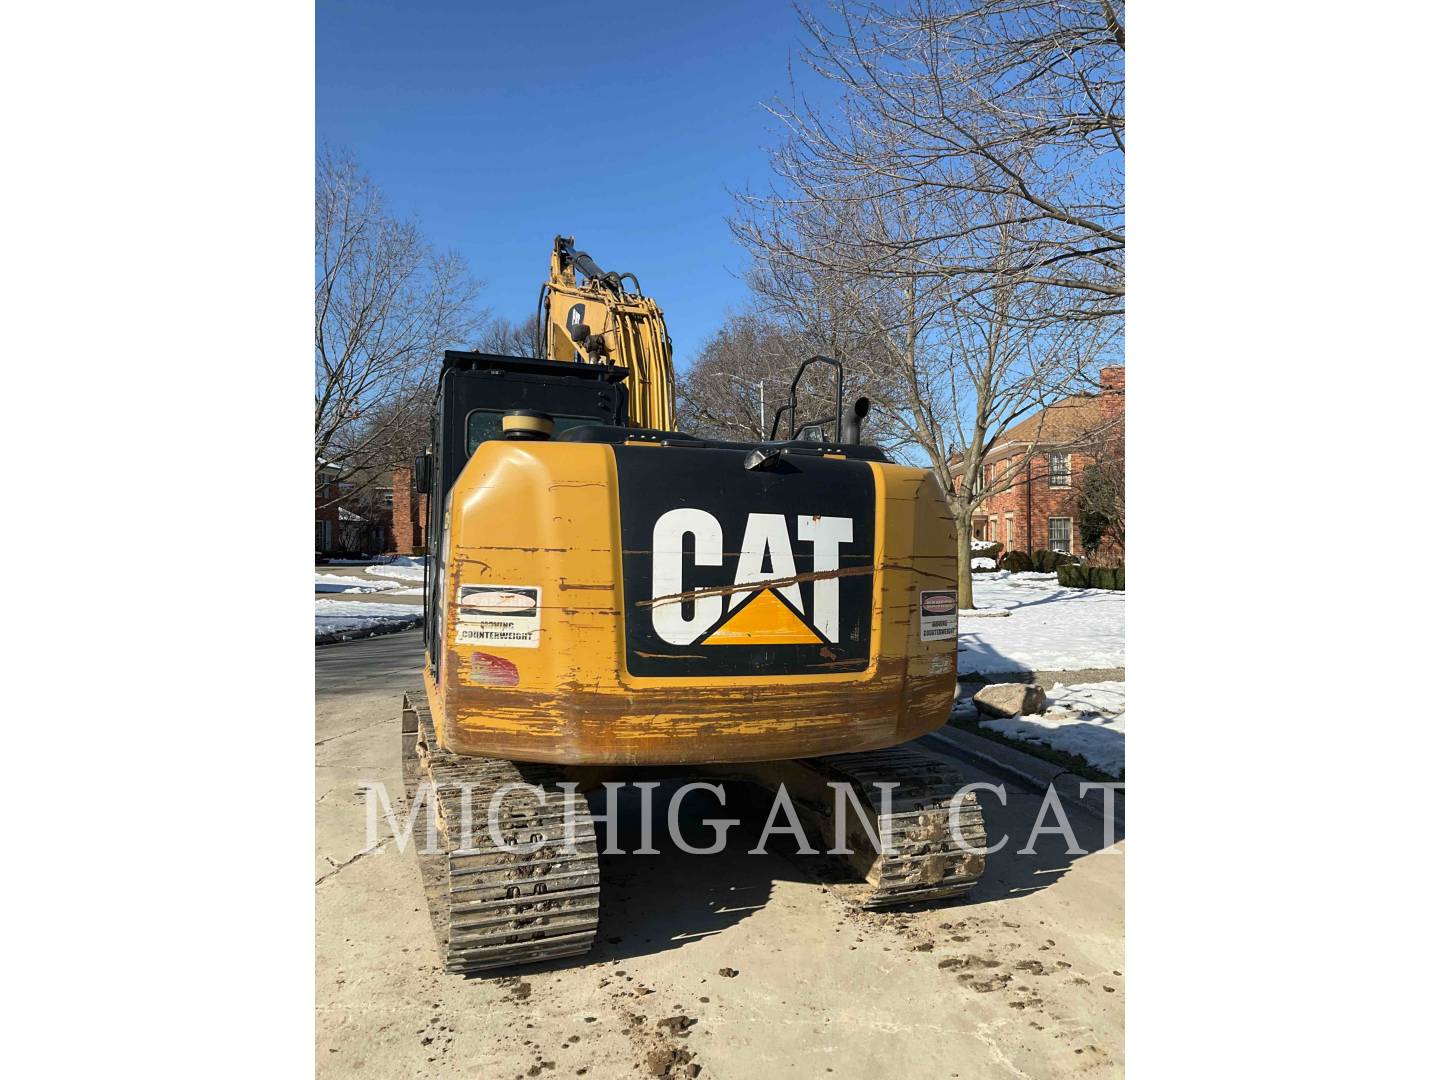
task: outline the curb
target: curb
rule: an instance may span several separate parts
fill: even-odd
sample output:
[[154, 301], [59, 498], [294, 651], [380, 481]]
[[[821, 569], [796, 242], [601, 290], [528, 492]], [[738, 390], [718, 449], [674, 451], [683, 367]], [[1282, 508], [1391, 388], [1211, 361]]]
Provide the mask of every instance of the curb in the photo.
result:
[[330, 645], [359, 640], [415, 629], [423, 625], [423, 616], [415, 616], [403, 623], [395, 623], [385, 626], [353, 631], [332, 631], [315, 636], [316, 646]]
[[[983, 763], [1009, 780], [1043, 791], [1053, 785], [1063, 803], [1102, 819], [1104, 814], [1103, 791], [1092, 788], [1082, 797], [1080, 785], [1095, 783], [1068, 771], [1063, 767], [1028, 754], [1023, 751], [948, 725], [925, 736], [947, 744], [947, 749], [956, 750]], [[1122, 781], [1115, 781], [1123, 786], [1114, 793], [1114, 821], [1118, 833], [1124, 832], [1125, 793]]]

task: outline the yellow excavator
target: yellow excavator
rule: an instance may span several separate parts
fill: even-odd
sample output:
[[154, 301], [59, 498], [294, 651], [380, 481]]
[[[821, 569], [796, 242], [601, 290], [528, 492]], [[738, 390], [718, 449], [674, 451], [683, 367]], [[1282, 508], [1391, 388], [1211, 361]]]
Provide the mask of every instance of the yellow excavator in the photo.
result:
[[[946, 723], [955, 690], [957, 527], [933, 473], [896, 462], [860, 439], [868, 403], [845, 404], [843, 364], [817, 355], [800, 364], [766, 441], [725, 442], [675, 431], [672, 350], [661, 310], [630, 274], [606, 273], [569, 238], [556, 237], [538, 311], [546, 357], [445, 352], [435, 404], [431, 448], [416, 465], [417, 489], [431, 496], [422, 685], [404, 696], [401, 746], [409, 799], [428, 802], [438, 841], [419, 855], [437, 938], [448, 971], [471, 973], [576, 955], [590, 949], [599, 925], [600, 858], [585, 793], [636, 770], [782, 787], [807, 825], [848, 842], [859, 902], [870, 909], [964, 895], [984, 869], [984, 829], [978, 805], [953, 767], [904, 745]], [[810, 419], [795, 416], [802, 376], [815, 364], [834, 373], [834, 410]]]

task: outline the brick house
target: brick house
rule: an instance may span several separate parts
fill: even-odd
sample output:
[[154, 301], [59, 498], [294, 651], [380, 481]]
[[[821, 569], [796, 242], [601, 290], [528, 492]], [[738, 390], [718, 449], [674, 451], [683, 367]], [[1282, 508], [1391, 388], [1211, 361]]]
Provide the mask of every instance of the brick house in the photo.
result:
[[[390, 484], [375, 483], [355, 485], [334, 480], [340, 471], [333, 466], [323, 465], [317, 478], [316, 499], [315, 548], [317, 555], [327, 556], [395, 554], [411, 554], [425, 545], [429, 496], [415, 494], [412, 469], [395, 467], [384, 477]], [[332, 502], [339, 495], [339, 502]]]
[[317, 466], [315, 532], [315, 550], [317, 554], [330, 554], [339, 550], [340, 534], [340, 505], [332, 502], [339, 490], [336, 478], [340, 471], [337, 467], [323, 462]]
[[[972, 536], [1001, 544], [1004, 551], [1032, 551], [1046, 549], [1079, 554], [1079, 491], [1082, 474], [1100, 455], [1123, 464], [1125, 367], [1112, 365], [1100, 371], [1101, 392], [1071, 395], [1036, 413], [1001, 433], [983, 463], [985, 483], [1013, 468], [1019, 470], [1006, 488], [983, 500], [972, 517]], [[1124, 557], [1107, 539], [1096, 553], [1111, 560]], [[1021, 459], [1028, 451], [1032, 455], [1027, 463]]]

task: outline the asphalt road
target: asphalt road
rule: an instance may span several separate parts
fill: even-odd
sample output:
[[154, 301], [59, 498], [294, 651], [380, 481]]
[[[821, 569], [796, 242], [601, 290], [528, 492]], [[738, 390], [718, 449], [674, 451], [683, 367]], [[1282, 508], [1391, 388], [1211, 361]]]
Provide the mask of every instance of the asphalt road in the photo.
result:
[[[392, 840], [367, 851], [365, 780], [399, 786], [399, 696], [417, 681], [421, 634], [412, 631], [317, 648], [316, 776], [317, 1070], [323, 1076], [522, 1078], [541, 1076], [627, 1077], [698, 1072], [699, 1077], [945, 1077], [1119, 1075], [1123, 1070], [1123, 841], [1103, 851], [1100, 820], [1073, 813], [1069, 819], [1086, 854], [1070, 855], [1061, 835], [1039, 836], [1032, 855], [1022, 854], [1042, 801], [1041, 793], [1008, 785], [1006, 803], [982, 793], [990, 841], [1010, 835], [970, 899], [880, 915], [854, 909], [826, 882], [825, 867], [775, 854], [747, 855], [763, 824], [764, 807], [742, 810], [686, 801], [685, 827], [702, 840], [704, 816], [741, 816], [740, 842], [713, 856], [687, 855], [665, 839], [663, 801], [656, 805], [655, 856], [603, 856], [601, 933], [591, 954], [550, 970], [519, 969], [501, 978], [466, 980], [442, 972], [411, 851], [400, 853]], [[620, 843], [639, 832], [638, 801], [621, 806]], [[1002, 782], [972, 762], [962, 763], [970, 779]], [[939, 740], [926, 740], [926, 750], [949, 752]]]

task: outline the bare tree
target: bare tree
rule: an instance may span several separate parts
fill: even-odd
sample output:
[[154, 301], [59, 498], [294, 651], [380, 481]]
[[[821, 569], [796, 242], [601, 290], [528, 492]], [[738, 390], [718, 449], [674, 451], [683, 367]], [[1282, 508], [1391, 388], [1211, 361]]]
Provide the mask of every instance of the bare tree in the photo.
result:
[[396, 456], [398, 447], [409, 443], [403, 428], [416, 422], [416, 404], [432, 395], [434, 367], [445, 347], [465, 342], [482, 326], [486, 314], [475, 305], [480, 287], [457, 255], [435, 253], [415, 224], [389, 216], [379, 192], [351, 158], [326, 151], [317, 162], [315, 256], [315, 458], [334, 467], [325, 477], [340, 490], [353, 478], [409, 459]]
[[[799, 363], [817, 352], [833, 352], [834, 343], [797, 330], [754, 311], [728, 314], [725, 322], [705, 344], [695, 362], [677, 380], [677, 424], [683, 431], [725, 439], [748, 441], [767, 439], [775, 426], [777, 410], [788, 401], [790, 385]], [[797, 410], [801, 422], [834, 415], [835, 387], [833, 372], [829, 368], [810, 369], [797, 390]], [[777, 436], [784, 439], [789, 429], [788, 417], [782, 417]], [[830, 437], [837, 437], [833, 423], [825, 430]]]
[[730, 440], [760, 440], [768, 437], [769, 425], [781, 398], [783, 371], [792, 364], [798, 344], [788, 339], [782, 328], [752, 313], [730, 314], [723, 325], [707, 340], [695, 362], [677, 378], [676, 428], [692, 434]]
[[511, 356], [542, 358], [543, 345], [536, 318], [532, 316], [516, 322], [500, 317], [494, 318], [487, 322], [474, 344], [475, 351]]
[[[802, 15], [814, 43], [808, 57], [817, 71], [839, 84], [843, 96], [833, 116], [802, 107], [777, 110], [789, 133], [772, 158], [780, 187], [767, 196], [742, 195], [732, 229], [756, 260], [754, 280], [763, 303], [794, 326], [824, 320], [826, 332], [847, 342], [848, 357], [901, 428], [913, 458], [932, 467], [963, 529], [958, 571], [960, 604], [974, 607], [967, 538], [976, 504], [1025, 475], [1038, 446], [1054, 449], [1073, 436], [1064, 407], [1051, 410], [998, 468], [985, 466], [1001, 435], [1021, 419], [1095, 386], [1095, 370], [1119, 349], [1123, 292], [1123, 120], [1119, 66], [1124, 34], [1112, 9], [1097, 31], [1070, 7], [1049, 3], [918, 0], [893, 12], [872, 4], [838, 4], [838, 28]], [[1091, 111], [1085, 121], [1062, 90], [1078, 88]]]
[[1096, 435], [1069, 424], [1063, 407], [1045, 413], [1023, 442], [1009, 449], [1004, 467], [985, 469], [985, 460], [1008, 429], [1030, 414], [1058, 405], [1094, 385], [1094, 374], [1115, 343], [1115, 327], [1057, 315], [1049, 285], [1017, 282], [1000, 273], [988, 293], [943, 275], [895, 275], [876, 281], [843, 269], [823, 269], [823, 256], [815, 252], [798, 270], [785, 248], [756, 245], [752, 251], [764, 272], [757, 276], [762, 296], [778, 310], [796, 315], [812, 309], [816, 295], [831, 297], [832, 309], [842, 311], [830, 329], [851, 342], [840, 350], [877, 400], [877, 409], [892, 420], [905, 455], [932, 468], [962, 528], [958, 575], [961, 606], [974, 607], [968, 553], [969, 525], [978, 503], [1024, 476], [1037, 450], [1089, 443]]
[[799, 214], [789, 256], [823, 255], [825, 268], [870, 277], [909, 274], [905, 266], [916, 259], [963, 286], [988, 292], [1001, 274], [1013, 284], [1047, 286], [1052, 306], [1073, 318], [1110, 319], [1122, 314], [1124, 290], [1124, 4], [1107, 0], [912, 0], [894, 5], [866, 0], [835, 0], [828, 14], [799, 13], [808, 41], [802, 56], [811, 69], [841, 92], [838, 108], [821, 112], [802, 100], [770, 106], [788, 135], [771, 155], [780, 191], [744, 197], [755, 219], [824, 200], [896, 199], [925, 208], [912, 230], [897, 236], [853, 205], [845, 208], [856, 230], [848, 234], [809, 232]]

